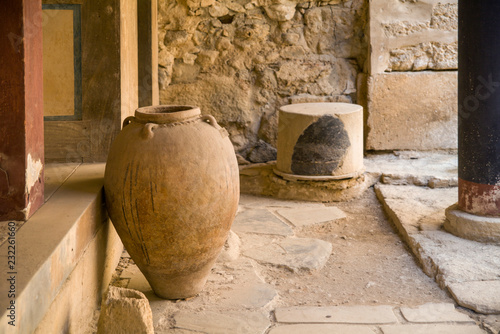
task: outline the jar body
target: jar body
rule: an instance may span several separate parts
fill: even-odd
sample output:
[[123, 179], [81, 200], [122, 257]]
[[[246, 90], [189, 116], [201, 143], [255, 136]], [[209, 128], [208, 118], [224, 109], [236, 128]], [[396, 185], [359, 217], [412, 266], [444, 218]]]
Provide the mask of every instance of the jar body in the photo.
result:
[[234, 150], [225, 130], [219, 127], [212, 116], [201, 116], [198, 108], [186, 106], [157, 106], [138, 109], [134, 118], [129, 118], [111, 147], [106, 167], [104, 184], [107, 208], [111, 219], [128, 252], [145, 276], [156, 294], [162, 298], [173, 299], [187, 298], [197, 294], [203, 287], [214, 263], [226, 240], [237, 210], [239, 195], [239, 172]]

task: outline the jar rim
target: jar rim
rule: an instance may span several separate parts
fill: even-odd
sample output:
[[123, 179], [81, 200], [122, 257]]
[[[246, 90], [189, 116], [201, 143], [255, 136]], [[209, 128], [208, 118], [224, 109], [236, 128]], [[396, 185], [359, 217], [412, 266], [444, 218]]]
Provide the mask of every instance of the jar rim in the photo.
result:
[[158, 123], [168, 123], [184, 121], [192, 119], [198, 117], [201, 113], [199, 107], [187, 105], [158, 105], [154, 106], [150, 106], [138, 108], [135, 112], [135, 116], [138, 121]]

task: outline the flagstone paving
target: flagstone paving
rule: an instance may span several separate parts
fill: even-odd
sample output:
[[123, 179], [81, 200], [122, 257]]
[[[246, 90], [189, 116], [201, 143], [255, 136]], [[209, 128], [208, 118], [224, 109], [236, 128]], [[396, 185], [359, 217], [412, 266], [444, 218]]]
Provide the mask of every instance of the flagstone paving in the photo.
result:
[[[215, 265], [204, 289], [198, 296], [186, 300], [168, 301], [155, 296], [148, 283], [126, 252], [112, 284], [142, 291], [150, 301], [155, 331], [159, 334], [310, 334], [414, 334], [455, 334], [500, 334], [499, 296], [500, 266], [500, 250], [498, 246], [478, 243], [458, 238], [443, 231], [444, 209], [456, 200], [456, 157], [450, 154], [411, 152], [397, 152], [393, 155], [379, 155], [366, 158], [367, 173], [380, 176], [380, 183], [357, 200], [329, 204], [282, 200], [242, 194], [239, 209], [228, 242]], [[394, 225], [395, 230], [384, 215], [382, 207]], [[416, 265], [413, 255], [427, 275]]]
[[[288, 272], [292, 275], [304, 277], [305, 285], [296, 289], [307, 289], [307, 278], [322, 270], [337, 254], [331, 242], [315, 238], [309, 238], [298, 232], [304, 229], [331, 225], [330, 229], [347, 221], [350, 214], [336, 206], [329, 206], [317, 203], [279, 201], [243, 195], [231, 237], [208, 279], [206, 287], [198, 296], [187, 300], [173, 301], [162, 300], [154, 295], [147, 281], [125, 251], [124, 257], [129, 263], [114, 284], [142, 291], [149, 299], [153, 315], [155, 334], [183, 334], [194, 333], [217, 334], [318, 334], [353, 333], [360, 334], [427, 333], [458, 334], [492, 333], [480, 327], [478, 322], [465, 310], [457, 307], [449, 298], [428, 298], [432, 300], [446, 300], [450, 302], [432, 302], [419, 305], [379, 305], [375, 300], [371, 305], [305, 304], [298, 300], [296, 304], [285, 304], [282, 299], [284, 293], [293, 293], [291, 289], [282, 290], [285, 280], [273, 280], [268, 277], [269, 272]], [[338, 240], [347, 243], [354, 241], [353, 234], [338, 235]], [[368, 280], [364, 289], [372, 289], [381, 283]]]

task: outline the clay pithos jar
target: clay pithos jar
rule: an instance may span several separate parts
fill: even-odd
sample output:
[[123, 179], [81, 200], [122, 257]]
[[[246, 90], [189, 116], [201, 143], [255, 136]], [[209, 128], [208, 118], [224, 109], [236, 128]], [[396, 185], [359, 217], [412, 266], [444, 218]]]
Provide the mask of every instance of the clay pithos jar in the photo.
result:
[[164, 299], [180, 299], [194, 296], [202, 290], [211, 269], [226, 240], [237, 210], [239, 198], [239, 176], [237, 160], [226, 130], [220, 127], [212, 116], [201, 116], [199, 108], [190, 106], [156, 106], [136, 109], [135, 116], [125, 119], [123, 128], [113, 143], [107, 161], [104, 184], [107, 208], [112, 222], [131, 257], [145, 276], [156, 294]]

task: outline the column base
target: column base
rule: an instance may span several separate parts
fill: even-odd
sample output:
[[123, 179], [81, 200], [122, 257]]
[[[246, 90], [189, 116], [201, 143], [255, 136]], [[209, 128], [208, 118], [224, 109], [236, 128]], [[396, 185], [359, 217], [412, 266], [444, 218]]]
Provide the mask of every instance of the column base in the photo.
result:
[[445, 210], [446, 220], [444, 224], [444, 229], [448, 232], [462, 238], [485, 243], [489, 243], [500, 244], [500, 217], [488, 217], [471, 214], [460, 210], [456, 203]]

